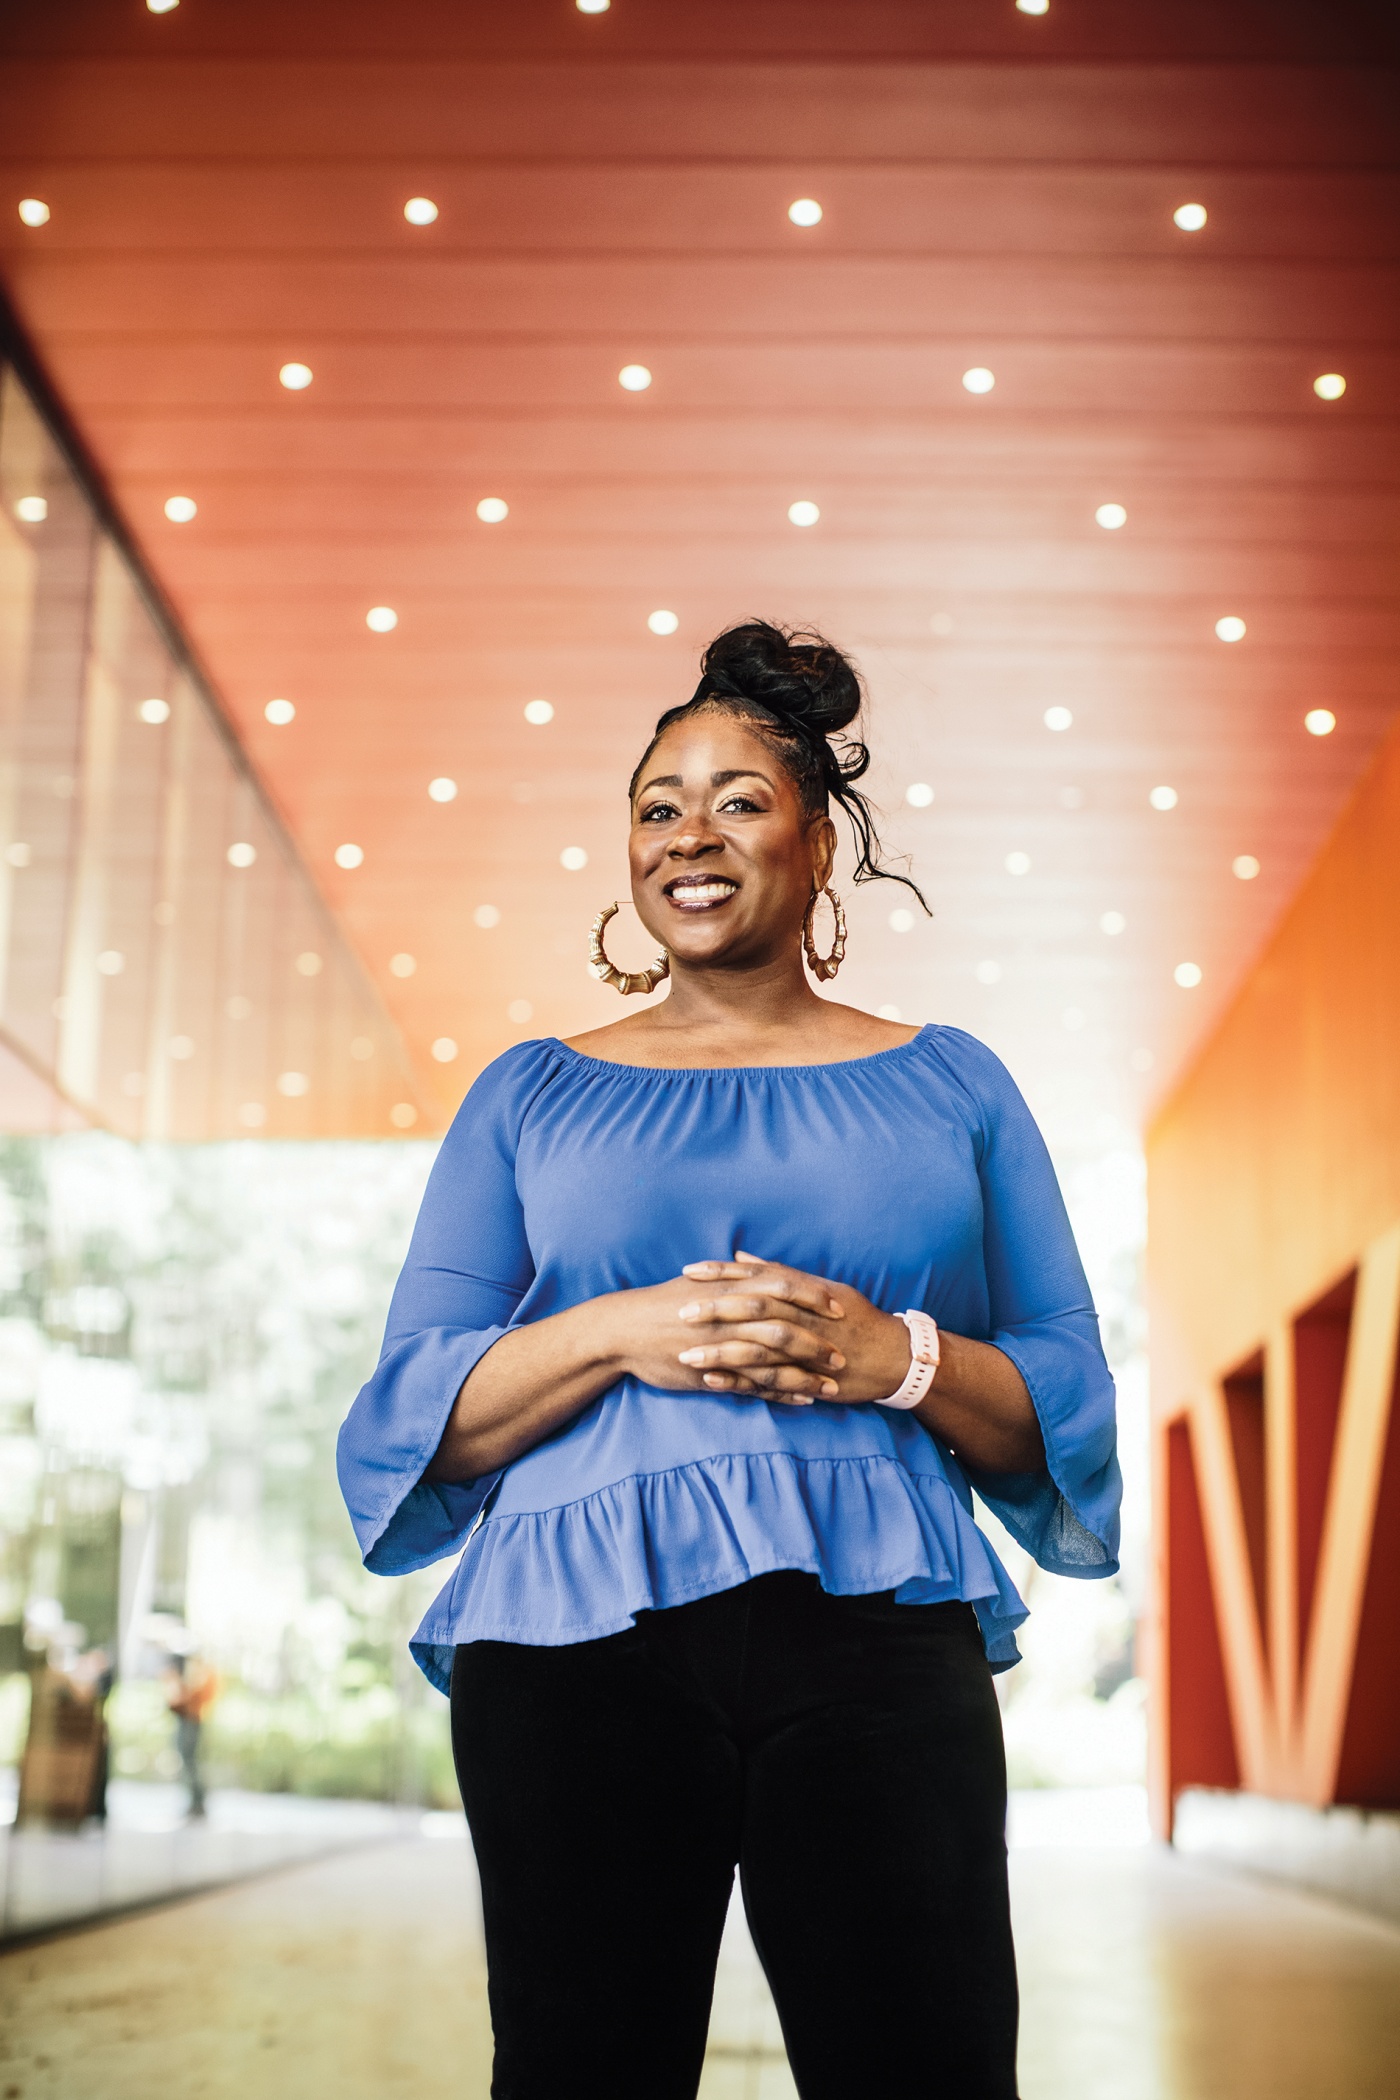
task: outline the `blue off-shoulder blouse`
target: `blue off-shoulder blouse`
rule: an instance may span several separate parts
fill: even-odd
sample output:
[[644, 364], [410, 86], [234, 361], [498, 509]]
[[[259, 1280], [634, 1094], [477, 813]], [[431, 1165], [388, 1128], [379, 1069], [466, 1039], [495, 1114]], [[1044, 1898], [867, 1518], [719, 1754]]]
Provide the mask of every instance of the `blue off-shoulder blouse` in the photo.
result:
[[[902, 1046], [852, 1061], [808, 1066], [676, 1070], [609, 1064], [547, 1039], [517, 1046], [488, 1067], [468, 1093], [436, 1160], [390, 1312], [381, 1357], [340, 1432], [338, 1473], [368, 1568], [389, 1576], [460, 1556], [411, 1645], [427, 1676], [446, 1690], [455, 1645], [486, 1639], [545, 1645], [576, 1643], [627, 1628], [639, 1611], [676, 1605], [778, 1569], [808, 1570], [835, 1594], [893, 1590], [901, 1603], [962, 1599], [974, 1605], [993, 1669], [1011, 1665], [1025, 1605], [973, 1518], [972, 1486], [1044, 1569], [1084, 1578], [1115, 1572], [1121, 1483], [1115, 1449], [1114, 1396], [1091, 1299], [1047, 1149], [1017, 1088], [991, 1051], [959, 1030], [929, 1025]], [[1046, 1468], [1023, 1475], [978, 1474], [904, 1410], [829, 1402], [798, 1409], [721, 1393], [660, 1390], [625, 1376], [556, 1433], [494, 1475], [457, 1486], [423, 1479], [463, 1380], [502, 1333], [604, 1293], [664, 1281], [695, 1260], [730, 1257], [738, 1248], [849, 1284], [890, 1313], [919, 1306], [950, 1331], [996, 1344], [1021, 1369], [1043, 1429]]]

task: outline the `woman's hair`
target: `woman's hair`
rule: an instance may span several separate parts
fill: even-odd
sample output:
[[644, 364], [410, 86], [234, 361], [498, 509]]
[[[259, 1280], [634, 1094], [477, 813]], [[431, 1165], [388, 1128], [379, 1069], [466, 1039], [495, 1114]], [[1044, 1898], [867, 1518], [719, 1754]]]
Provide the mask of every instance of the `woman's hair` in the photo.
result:
[[861, 738], [843, 733], [861, 716], [864, 697], [860, 676], [850, 661], [819, 633], [753, 620], [722, 631], [703, 652], [700, 682], [690, 700], [663, 713], [630, 783], [631, 796], [659, 739], [670, 726], [694, 713], [719, 711], [748, 721], [787, 771], [809, 815], [825, 814], [834, 800], [849, 818], [856, 848], [855, 883], [884, 877], [904, 884], [929, 908], [916, 883], [886, 866], [871, 804], [854, 784], [869, 770], [870, 753]]

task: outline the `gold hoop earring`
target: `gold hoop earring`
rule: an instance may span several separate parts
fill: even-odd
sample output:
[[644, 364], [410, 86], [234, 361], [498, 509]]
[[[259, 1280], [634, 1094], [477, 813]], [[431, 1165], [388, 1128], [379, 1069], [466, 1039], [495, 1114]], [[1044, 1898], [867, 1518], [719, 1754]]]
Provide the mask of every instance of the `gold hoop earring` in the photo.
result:
[[603, 945], [604, 928], [619, 910], [615, 901], [599, 913], [592, 924], [589, 945], [589, 967], [599, 981], [611, 986], [622, 995], [649, 994], [670, 974], [669, 958], [664, 949], [658, 956], [655, 964], [643, 971], [630, 973], [618, 970], [609, 959]]
[[[814, 976], [823, 981], [835, 979], [844, 958], [847, 935], [846, 919], [839, 896], [829, 884], [814, 893], [804, 918], [802, 936], [807, 963]], [[817, 954], [813, 934], [816, 907], [823, 894], [830, 900], [834, 916], [834, 938], [830, 954], [823, 958]]]

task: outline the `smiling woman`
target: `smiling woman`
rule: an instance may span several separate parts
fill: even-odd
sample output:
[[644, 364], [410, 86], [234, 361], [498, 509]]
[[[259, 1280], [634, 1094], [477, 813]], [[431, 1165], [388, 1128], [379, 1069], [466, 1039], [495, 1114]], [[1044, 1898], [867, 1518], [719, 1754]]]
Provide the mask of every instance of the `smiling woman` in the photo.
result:
[[[1108, 1576], [1118, 1564], [1114, 1403], [1091, 1302], [1044, 1144], [1010, 1077], [985, 1047], [950, 1027], [911, 1028], [818, 995], [807, 976], [834, 976], [845, 940], [819, 956], [811, 923], [837, 848], [832, 802], [854, 827], [857, 882], [891, 878], [864, 798], [859, 679], [824, 639], [750, 622], [712, 643], [693, 698], [663, 715], [630, 785], [631, 898], [663, 953], [641, 976], [612, 971], [595, 921], [594, 964], [624, 993], [669, 984], [666, 1000], [577, 1039], [519, 1044], [477, 1080], [438, 1156], [377, 1367], [342, 1431], [341, 1476], [370, 1568], [401, 1573], [462, 1549], [457, 1571], [414, 1638], [420, 1664], [452, 1696], [454, 1745], [482, 1878], [499, 2090], [521, 2099], [693, 2100], [700, 2072], [715, 1965], [736, 1862], [803, 2100], [910, 2099], [929, 2090], [931, 2050], [949, 2092], [1015, 2100], [1016, 1984], [1005, 1887], [1005, 1771], [991, 1671], [1013, 1664], [1024, 1605], [973, 1519], [973, 1485], [1042, 1567], [1073, 1576]], [[589, 1931], [577, 1930], [577, 1890], [588, 1890]]]

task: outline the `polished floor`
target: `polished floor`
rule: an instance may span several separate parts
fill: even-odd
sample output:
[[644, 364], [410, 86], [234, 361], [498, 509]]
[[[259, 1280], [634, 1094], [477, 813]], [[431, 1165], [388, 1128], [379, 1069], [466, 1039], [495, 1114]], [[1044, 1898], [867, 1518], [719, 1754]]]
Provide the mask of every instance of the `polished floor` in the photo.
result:
[[[483, 1969], [469, 1853], [456, 1818], [427, 1818], [420, 1834], [263, 1877], [174, 1907], [12, 1952], [0, 1959], [0, 2093], [8, 2100], [147, 2100], [155, 2092], [199, 2100], [361, 2100], [486, 2100], [490, 2052]], [[1187, 1864], [1111, 1829], [1095, 1844], [1068, 1844], [1043, 1825], [1012, 1851], [1024, 1998], [1023, 2100], [1396, 2100], [1400, 2077], [1400, 1931], [1304, 1894]], [[775, 2017], [736, 1911], [724, 1947], [702, 2100], [793, 2100]]]

